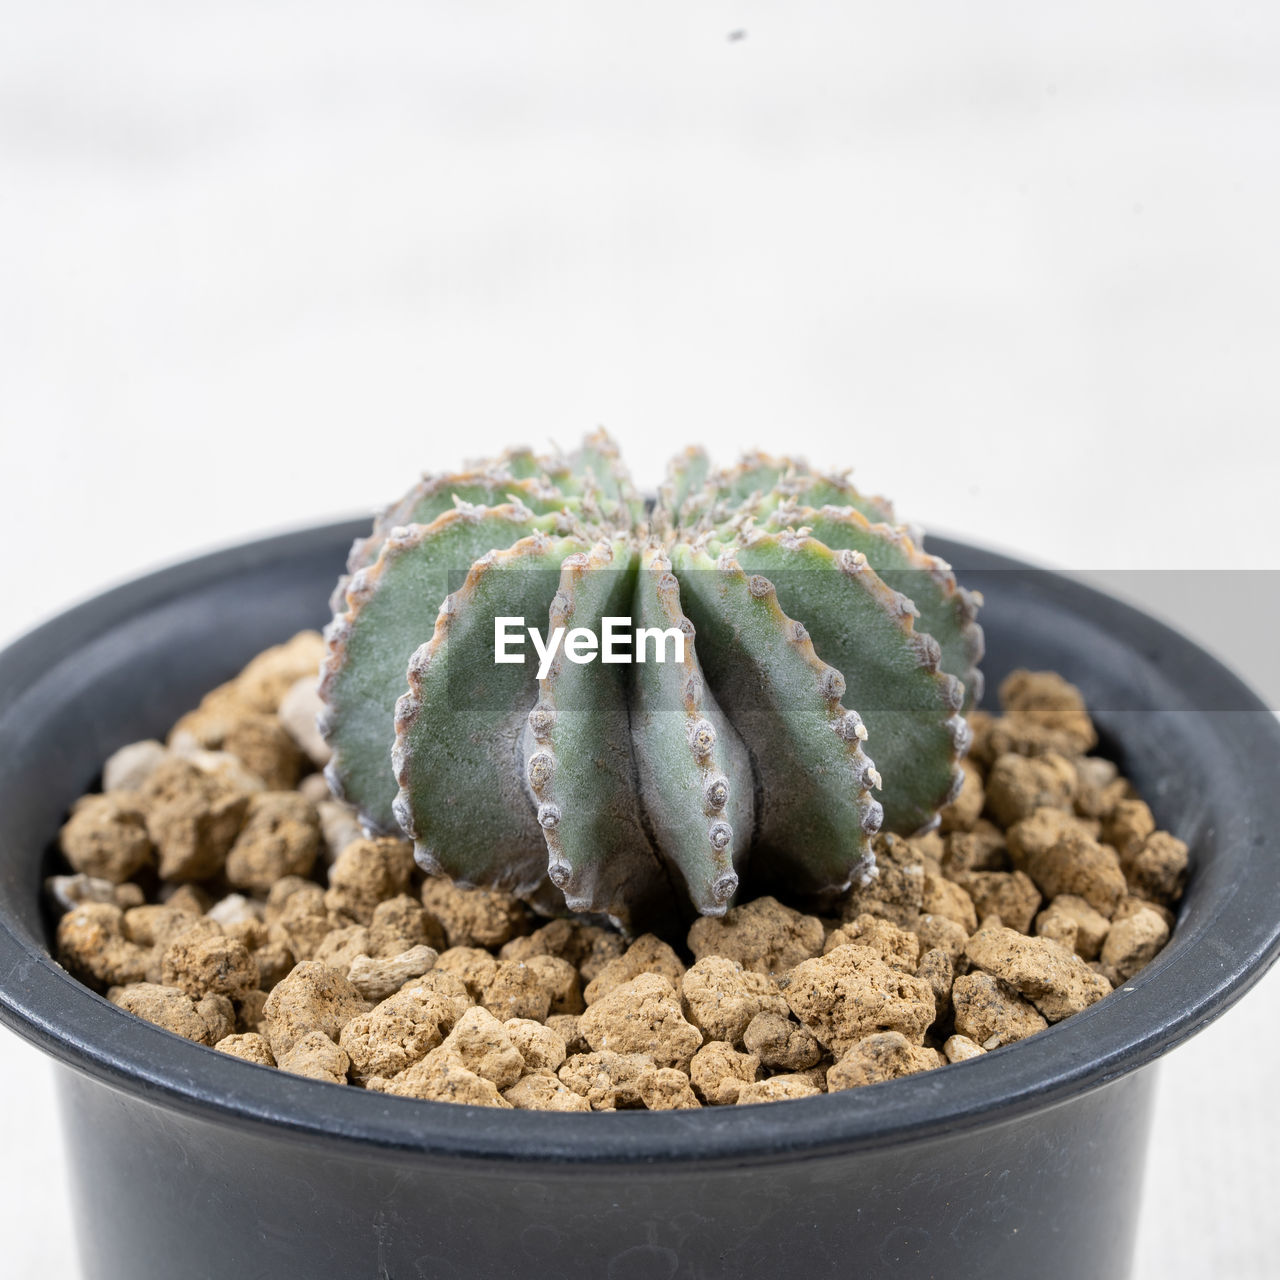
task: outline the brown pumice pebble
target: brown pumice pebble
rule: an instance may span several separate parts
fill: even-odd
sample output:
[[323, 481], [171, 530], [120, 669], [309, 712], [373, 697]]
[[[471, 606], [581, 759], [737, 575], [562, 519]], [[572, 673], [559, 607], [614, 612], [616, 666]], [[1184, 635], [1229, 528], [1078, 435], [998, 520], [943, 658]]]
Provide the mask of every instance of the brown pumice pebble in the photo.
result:
[[867, 1035], [852, 1045], [826, 1073], [827, 1089], [834, 1092], [876, 1083], [944, 1065], [944, 1058], [937, 1050], [913, 1044], [899, 1032], [888, 1031]]
[[998, 924], [988, 923], [969, 939], [965, 954], [972, 965], [1001, 979], [1034, 1005], [1048, 1021], [1054, 1022], [1080, 1011], [1110, 992], [1112, 983], [1093, 970], [1072, 951], [1048, 938], [1031, 938]]
[[590, 1006], [579, 1020], [580, 1033], [596, 1052], [608, 1049], [619, 1053], [645, 1053], [659, 1066], [687, 1068], [693, 1055], [703, 1042], [703, 1034], [685, 1019], [675, 990], [665, 977], [655, 973], [643, 973], [636, 978], [613, 989]]
[[1037, 1009], [992, 975], [979, 971], [957, 978], [952, 990], [956, 1030], [986, 1049], [1013, 1042], [1046, 1028], [1049, 1024]]
[[381, 838], [359, 840], [347, 845], [329, 870], [329, 889], [324, 899], [327, 910], [367, 925], [371, 924], [376, 907], [384, 900], [404, 894], [409, 887], [415, 868], [412, 845], [402, 840]]
[[183, 759], [170, 759], [161, 764], [147, 779], [137, 794], [144, 811], [150, 837], [159, 853], [159, 876], [172, 881], [200, 880], [220, 873], [231, 845], [239, 833], [248, 804], [248, 795]]
[[515, 1108], [532, 1110], [589, 1112], [593, 1108], [587, 1097], [572, 1090], [552, 1072], [533, 1071], [503, 1093], [502, 1098]]
[[279, 1069], [295, 1074], [326, 1082], [345, 1085], [350, 1064], [347, 1054], [321, 1031], [311, 1031], [296, 1041], [291, 1048], [277, 1059]]
[[869, 1032], [895, 1030], [917, 1045], [937, 1015], [933, 990], [926, 980], [891, 969], [876, 952], [862, 946], [844, 945], [821, 957], [798, 964], [779, 983], [786, 1001], [801, 1023], [826, 1047], [839, 1055]]
[[322, 1031], [331, 1038], [336, 1037], [350, 1019], [367, 1010], [368, 1005], [355, 987], [342, 974], [315, 961], [302, 961], [270, 994], [264, 1008], [265, 1034], [278, 1061], [303, 1036], [314, 1030]]
[[525, 907], [511, 895], [497, 890], [480, 889], [464, 890], [443, 879], [429, 877], [423, 881], [421, 892], [422, 903], [427, 912], [436, 919], [444, 930], [450, 947], [466, 946], [471, 947], [496, 948], [526, 929], [528, 912]]
[[844, 924], [829, 935], [822, 952], [826, 954], [842, 945], [853, 944], [864, 946], [876, 951], [889, 967], [905, 973], [915, 973], [920, 958], [921, 946], [917, 935], [892, 923], [863, 912], [851, 922]]
[[583, 1097], [592, 1110], [636, 1109], [644, 1106], [642, 1094], [652, 1076], [658, 1069], [653, 1060], [644, 1054], [625, 1054], [610, 1050], [604, 1050], [570, 1056], [558, 1071], [558, 1077], [569, 1089]]
[[721, 956], [708, 956], [696, 962], [682, 977], [680, 989], [682, 1007], [688, 1021], [698, 1028], [707, 1039], [740, 1043], [749, 1024], [764, 1010], [785, 1019], [789, 1009], [786, 1002], [768, 977], [745, 969], [737, 962]]
[[259, 985], [259, 972], [256, 962], [246, 946], [240, 941], [217, 935], [201, 937], [186, 932], [164, 951], [161, 964], [161, 977], [164, 985], [179, 988], [194, 996], [217, 994], [240, 1000]]
[[319, 820], [314, 806], [297, 792], [266, 791], [249, 796], [244, 824], [227, 856], [226, 875], [229, 883], [239, 889], [266, 894], [275, 882], [286, 876], [308, 876], [313, 869], [320, 846]]
[[214, 1047], [219, 1051], [258, 1065], [273, 1067], [277, 1065], [266, 1039], [260, 1034], [251, 1032], [230, 1035], [218, 1041]]
[[1102, 973], [1113, 985], [1121, 985], [1153, 959], [1169, 938], [1169, 926], [1155, 909], [1143, 908], [1112, 924], [1101, 950], [1100, 963]]
[[623, 985], [643, 973], [654, 973], [665, 977], [673, 988], [678, 988], [685, 973], [685, 966], [670, 945], [652, 934], [644, 934], [639, 937], [618, 957], [606, 961], [594, 978], [589, 982], [583, 993], [586, 1004], [590, 1005], [617, 987]]
[[709, 1105], [731, 1105], [737, 1102], [743, 1086], [754, 1082], [760, 1077], [761, 1063], [759, 1057], [752, 1053], [740, 1053], [724, 1041], [713, 1041], [701, 1047], [690, 1063], [690, 1079], [699, 1097]]
[[771, 1011], [765, 1011], [756, 1015], [746, 1028], [742, 1040], [747, 1053], [755, 1055], [763, 1066], [787, 1072], [793, 1072], [815, 1066], [823, 1058], [824, 1049], [811, 1032], [784, 1014]]
[[154, 851], [141, 801], [133, 793], [119, 791], [100, 795], [86, 795], [76, 802], [70, 818], [60, 832], [60, 848], [70, 864], [78, 872], [119, 884], [128, 880], [153, 861]]
[[117, 1006], [182, 1037], [212, 1046], [233, 1033], [235, 1024], [234, 1008], [225, 996], [211, 995], [197, 999], [178, 989], [153, 983], [139, 982], [111, 989], [107, 998]]
[[422, 987], [410, 986], [384, 1000], [367, 1013], [360, 1013], [346, 1022], [340, 1031], [339, 1044], [349, 1056], [354, 1070], [361, 1076], [392, 1077], [419, 1060], [441, 1043], [465, 1010], [448, 997]]
[[82, 798], [65, 822], [59, 841], [72, 873], [49, 877], [60, 961], [124, 1012], [249, 1063], [396, 1097], [544, 1111], [661, 1110], [763, 1104], [870, 1086], [979, 1057], [1081, 1011], [1133, 977], [1167, 943], [1191, 858], [1185, 844], [1165, 830], [1111, 761], [1087, 755], [1097, 738], [1077, 691], [1052, 673], [1015, 673], [1003, 685], [1003, 715], [974, 714], [975, 742], [962, 789], [932, 833], [876, 836], [877, 876], [816, 908], [759, 896], [695, 921], [686, 936], [624, 935], [592, 919], [542, 919], [511, 895], [422, 876], [406, 840], [367, 837], [316, 771], [325, 753], [309, 729], [321, 639], [307, 632], [257, 658], [239, 677], [209, 694], [168, 738], [124, 745], [104, 766], [104, 794]]
[[784, 973], [802, 961], [821, 953], [825, 935], [820, 920], [784, 905], [772, 897], [765, 896], [729, 909], [722, 918], [704, 916], [695, 921], [688, 934], [688, 945], [696, 958], [714, 954], [736, 960], [746, 969], [765, 974]]

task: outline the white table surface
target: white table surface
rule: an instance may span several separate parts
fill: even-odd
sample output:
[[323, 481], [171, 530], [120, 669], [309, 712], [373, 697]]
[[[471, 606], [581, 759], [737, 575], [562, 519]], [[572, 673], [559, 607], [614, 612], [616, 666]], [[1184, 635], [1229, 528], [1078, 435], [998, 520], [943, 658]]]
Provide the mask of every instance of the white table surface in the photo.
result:
[[[426, 4], [20, 5], [9, 0], [0, 20], [0, 527], [11, 568], [0, 640], [105, 586], [195, 550], [389, 500], [416, 474], [521, 438], [566, 440], [602, 421], [623, 440], [642, 484], [653, 485], [663, 455], [695, 438], [725, 454], [754, 444], [848, 465], [915, 518], [1068, 570], [1206, 570], [1202, 578], [1137, 575], [1123, 581], [1273, 691], [1271, 633], [1207, 609], [1199, 587], [1224, 568], [1276, 570], [1280, 307], [1280, 18], [1259, 4], [1070, 5], [817, 4]], [[1166, 1062], [1140, 1229], [1138, 1280], [1274, 1276], [1280, 979], [1273, 975], [1243, 1005]], [[48, 1075], [40, 1055], [0, 1034], [0, 1274], [53, 1280], [76, 1275]], [[1275, 614], [1275, 587], [1259, 572], [1226, 596], [1250, 618]]]

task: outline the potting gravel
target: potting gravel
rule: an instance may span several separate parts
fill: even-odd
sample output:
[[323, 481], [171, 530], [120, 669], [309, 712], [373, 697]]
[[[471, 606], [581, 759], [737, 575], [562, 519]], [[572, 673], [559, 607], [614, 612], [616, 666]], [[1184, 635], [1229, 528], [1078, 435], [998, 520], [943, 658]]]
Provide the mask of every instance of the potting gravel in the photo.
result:
[[822, 916], [764, 896], [695, 922], [678, 947], [649, 933], [631, 940], [594, 922], [539, 918], [509, 894], [423, 877], [406, 840], [365, 838], [351, 811], [332, 797], [321, 773], [327, 752], [315, 729], [321, 636], [308, 631], [260, 655], [175, 724], [167, 741], [125, 745], [103, 765], [103, 791], [78, 800], [59, 838], [71, 872], [47, 884], [60, 909], [57, 956], [72, 974], [135, 1016], [250, 1063], [399, 1096], [541, 1110], [666, 1109], [771, 1102], [867, 1085], [981, 1056], [1089, 1007], [1146, 965], [1167, 941], [1189, 864], [1186, 844], [1157, 828], [1150, 810], [1109, 760], [1089, 754], [1098, 739], [1079, 692], [1055, 673], [1016, 671], [1000, 686], [1001, 715], [976, 712], [964, 788], [933, 833], [876, 839], [878, 875]]

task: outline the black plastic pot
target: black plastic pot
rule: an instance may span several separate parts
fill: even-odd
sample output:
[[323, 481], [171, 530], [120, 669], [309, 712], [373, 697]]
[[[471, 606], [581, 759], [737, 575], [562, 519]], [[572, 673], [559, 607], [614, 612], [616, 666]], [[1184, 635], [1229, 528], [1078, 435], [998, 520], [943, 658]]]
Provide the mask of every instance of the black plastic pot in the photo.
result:
[[1173, 942], [1149, 968], [1103, 1002], [1032, 1039], [964, 1064], [880, 1086], [788, 1103], [687, 1113], [587, 1115], [500, 1112], [391, 1098], [287, 1076], [217, 1054], [131, 1018], [74, 981], [50, 959], [40, 880], [53, 868], [50, 841], [70, 802], [92, 784], [102, 760], [121, 743], [162, 733], [177, 715], [261, 648], [323, 618], [325, 600], [357, 525], [337, 524], [224, 551], [145, 578], [62, 615], [0, 655], [0, 1012], [6, 1022], [57, 1060], [85, 1275], [135, 1280], [553, 1277], [636, 1280], [855, 1275], [1114, 1278], [1129, 1268], [1157, 1057], [1225, 1010], [1274, 960], [1280, 935], [1280, 728], [1270, 712], [1212, 658], [1150, 618], [1067, 580], [955, 544], [935, 543], [985, 595], [992, 684], [1014, 665], [1057, 668], [1084, 688], [1108, 741], [1166, 826], [1190, 841], [1196, 865]]

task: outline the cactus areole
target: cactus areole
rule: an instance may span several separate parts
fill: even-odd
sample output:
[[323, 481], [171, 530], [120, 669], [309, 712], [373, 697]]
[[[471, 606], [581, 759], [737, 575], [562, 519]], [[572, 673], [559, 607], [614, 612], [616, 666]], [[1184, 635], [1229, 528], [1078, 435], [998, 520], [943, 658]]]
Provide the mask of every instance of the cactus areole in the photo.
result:
[[377, 519], [370, 537], [357, 541], [335, 594], [321, 687], [331, 786], [375, 833], [407, 833], [425, 870], [466, 884], [504, 887], [545, 910], [603, 913], [632, 930], [695, 911], [721, 915], [745, 878], [802, 895], [836, 893], [875, 874], [872, 838], [881, 828], [907, 835], [929, 828], [960, 785], [969, 732], [962, 713], [981, 696], [979, 599], [898, 523], [884, 499], [863, 496], [843, 475], [818, 474], [796, 460], [752, 454], [728, 470], [713, 470], [702, 450], [690, 448], [671, 463], [655, 504], [640, 499], [610, 438], [599, 431], [572, 454], [544, 457], [516, 449], [463, 473], [426, 477]]

